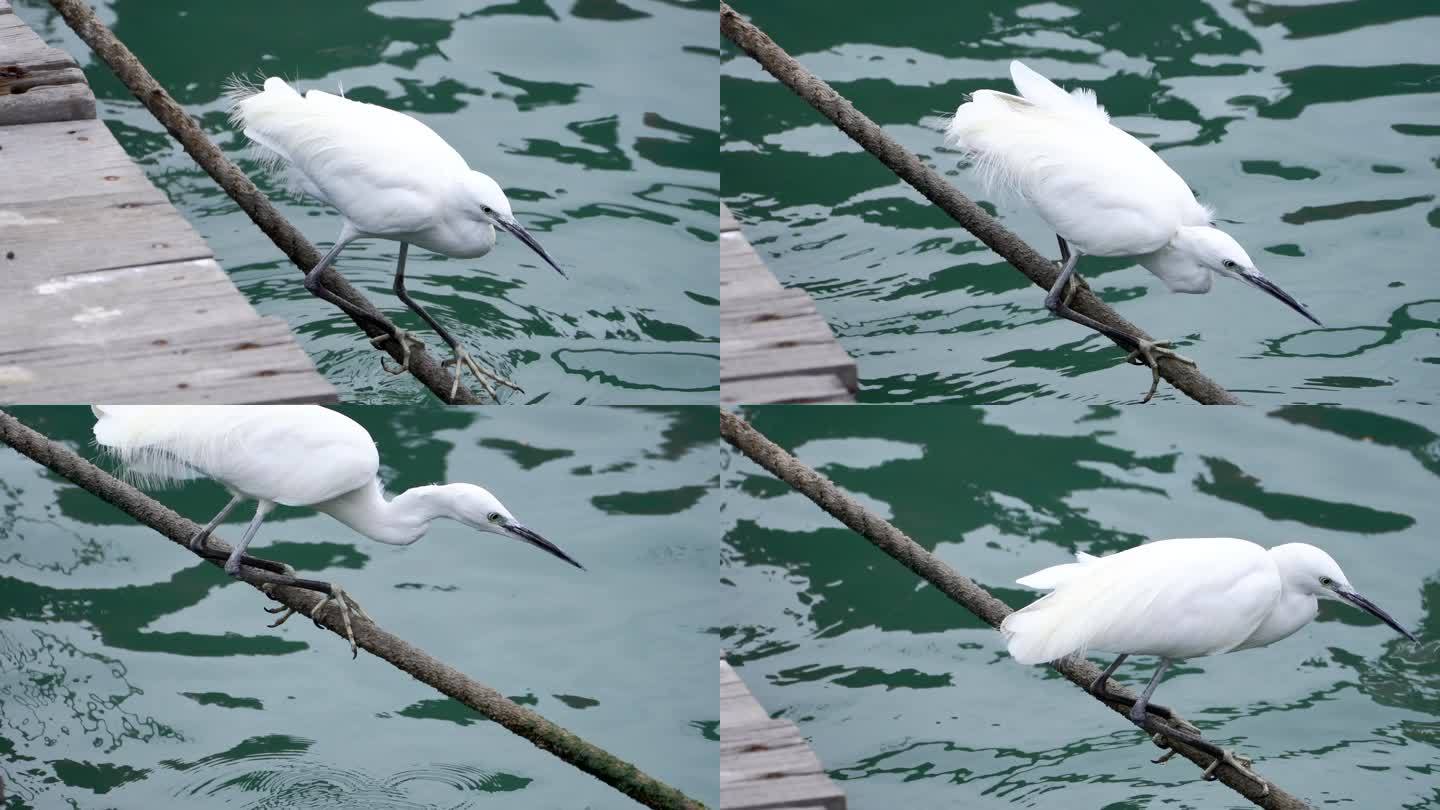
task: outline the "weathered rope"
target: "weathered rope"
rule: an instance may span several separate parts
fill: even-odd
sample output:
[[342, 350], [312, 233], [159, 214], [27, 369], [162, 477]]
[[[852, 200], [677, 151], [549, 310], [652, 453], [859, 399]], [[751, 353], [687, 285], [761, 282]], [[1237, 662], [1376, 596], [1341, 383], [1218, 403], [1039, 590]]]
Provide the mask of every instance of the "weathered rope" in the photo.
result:
[[[569, 764], [589, 774], [647, 807], [669, 810], [703, 810], [706, 806], [536, 713], [513, 702], [499, 692], [476, 681], [373, 622], [351, 617], [355, 640], [360, 647], [442, 693], [462, 703]], [[181, 546], [201, 527], [159, 503], [132, 486], [117, 479], [60, 444], [26, 426], [10, 414], [0, 410], [0, 441], [119, 509]], [[316, 592], [294, 587], [271, 587], [268, 597], [307, 616], [321, 598]], [[336, 610], [322, 612], [320, 622], [343, 639], [345, 635]], [[242, 567], [242, 578], [259, 591], [264, 572]], [[209, 546], [228, 553], [230, 546], [212, 533]]]
[[[319, 262], [321, 253], [285, 218], [245, 174], [211, 141], [199, 126], [150, 74], [143, 64], [81, 0], [49, 0], [69, 26], [109, 66], [115, 75], [271, 240], [284, 252], [302, 273]], [[452, 375], [421, 346], [414, 343], [407, 360], [410, 373], [443, 401], [452, 404], [479, 404], [484, 402], [462, 384], [451, 399]], [[322, 285], [380, 322], [390, 326], [388, 318], [331, 266], [322, 275]], [[376, 347], [398, 362], [404, 360], [403, 349], [393, 338]], [[373, 323], [351, 317], [367, 336], [373, 338], [383, 334]]]
[[[721, 2], [721, 31], [726, 37], [752, 57], [766, 70], [876, 158], [1040, 287], [1048, 291], [1059, 275], [1058, 268], [988, 214], [934, 170], [894, 140], [837, 91], [811, 73], [753, 24], [747, 21], [725, 2]], [[1192, 399], [1207, 404], [1241, 404], [1239, 399], [1194, 367], [1163, 356], [1158, 362], [1160, 375]], [[1070, 307], [1112, 328], [1147, 339], [1151, 336], [1127, 320], [1093, 294], [1086, 285], [1079, 285]]]
[[[822, 509], [996, 629], [1012, 610], [974, 581], [962, 575], [885, 520], [867, 510], [830, 481], [780, 448], [738, 415], [722, 410], [720, 415], [722, 437], [737, 450], [818, 505]], [[1308, 810], [1308, 804], [1270, 782], [1267, 796], [1256, 783], [1226, 764], [1216, 769], [1215, 777], [1258, 806], [1272, 810]], [[1086, 691], [1102, 670], [1084, 659], [1066, 660], [1050, 665], [1069, 680]], [[1213, 762], [1207, 754], [1177, 743], [1178, 754], [1204, 768]], [[1108, 687], [1111, 692], [1134, 700], [1136, 694], [1111, 680]], [[1129, 706], [1101, 701], [1124, 716]]]

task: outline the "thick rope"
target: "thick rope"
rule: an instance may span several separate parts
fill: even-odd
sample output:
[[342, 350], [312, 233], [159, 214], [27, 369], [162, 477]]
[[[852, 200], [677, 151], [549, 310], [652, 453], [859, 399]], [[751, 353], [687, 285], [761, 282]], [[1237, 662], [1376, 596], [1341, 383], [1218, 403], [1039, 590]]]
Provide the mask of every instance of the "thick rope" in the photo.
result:
[[[726, 37], [752, 57], [766, 70], [856, 142], [1037, 285], [1048, 292], [1060, 273], [1057, 267], [988, 214], [935, 171], [893, 139], [825, 82], [812, 74], [757, 27], [744, 19], [725, 2], [721, 2], [721, 31]], [[1239, 399], [1194, 367], [1163, 356], [1158, 362], [1160, 374], [1185, 395], [1205, 404], [1241, 404]], [[1106, 325], [1148, 340], [1149, 335], [1113, 310], [1082, 284], [1078, 286], [1070, 307]]]
[[[133, 94], [270, 239], [303, 272], [317, 265], [321, 253], [286, 219], [243, 172], [211, 141], [199, 126], [150, 74], [138, 58], [96, 17], [92, 9], [81, 0], [50, 0], [50, 4], [60, 13], [70, 27], [104, 61]], [[484, 402], [462, 384], [451, 399], [452, 374], [416, 343], [410, 350], [408, 371], [443, 401], [452, 404], [479, 404]], [[390, 327], [392, 323], [331, 265], [321, 276], [322, 285], [380, 322]], [[392, 338], [375, 348], [388, 353], [397, 362], [403, 359], [403, 349]], [[351, 317], [369, 338], [384, 334], [374, 324]]]
[[[670, 810], [703, 810], [706, 806], [536, 713], [513, 702], [499, 692], [476, 681], [373, 622], [352, 615], [352, 626], [358, 646], [495, 722], [569, 764], [589, 774], [647, 807]], [[182, 547], [201, 527], [87, 461], [69, 449], [24, 425], [11, 415], [0, 410], [0, 441], [119, 509]], [[307, 616], [321, 598], [316, 592], [297, 587], [271, 587], [268, 597]], [[320, 615], [324, 627], [344, 639], [344, 629], [333, 607]], [[259, 590], [265, 573], [242, 567], [242, 578]], [[212, 533], [208, 546], [229, 553], [230, 546]]]
[[[738, 415], [721, 410], [721, 433], [724, 439], [744, 455], [786, 483], [966, 609], [996, 629], [1012, 610], [974, 581], [962, 575], [885, 520], [867, 510], [830, 481], [780, 448]], [[1257, 806], [1274, 810], [1308, 810], [1309, 805], [1271, 782], [1267, 796], [1256, 783], [1228, 765], [1220, 765], [1214, 776]], [[1050, 664], [1062, 675], [1093, 697], [1087, 688], [1101, 675], [1101, 669], [1086, 660], [1066, 660]], [[1212, 764], [1211, 756], [1178, 743], [1174, 744], [1178, 753], [1203, 768]], [[1136, 694], [1111, 680], [1108, 690], [1134, 700]], [[1113, 710], [1128, 717], [1127, 705], [1102, 701]], [[1184, 722], [1177, 713], [1176, 721]]]

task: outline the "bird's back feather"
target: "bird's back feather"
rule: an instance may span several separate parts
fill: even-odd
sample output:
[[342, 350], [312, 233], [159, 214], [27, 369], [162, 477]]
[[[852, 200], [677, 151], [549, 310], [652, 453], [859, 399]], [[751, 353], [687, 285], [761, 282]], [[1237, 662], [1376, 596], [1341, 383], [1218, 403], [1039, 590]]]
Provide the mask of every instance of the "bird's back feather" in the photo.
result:
[[302, 96], [281, 78], [270, 77], [261, 88], [233, 81], [229, 93], [232, 119], [259, 148], [270, 165], [285, 172], [294, 187], [337, 208], [364, 234], [382, 236], [418, 231], [432, 221], [438, 207], [446, 202], [436, 196], [436, 189], [458, 189], [462, 177], [470, 171], [463, 157], [424, 123], [404, 113], [312, 89]]
[[1108, 556], [1046, 569], [1033, 575], [1041, 587], [1053, 587], [1052, 592], [1008, 616], [1001, 625], [1011, 656], [1024, 664], [1042, 663], [1084, 653], [1089, 650], [1183, 658], [1228, 652], [1243, 643], [1271, 610], [1281, 594], [1280, 576], [1267, 550], [1249, 541], [1227, 538], [1159, 540]]
[[1131, 256], [1154, 252], [1169, 243], [1180, 226], [1208, 216], [1184, 181], [1147, 146], [1113, 125], [1091, 91], [1067, 92], [1019, 62], [1012, 62], [1011, 73], [1020, 96], [991, 90], [977, 90], [957, 109], [946, 130], [946, 144], [964, 151], [988, 191], [1021, 195], [1055, 231], [1084, 254]]
[[308, 505], [323, 502], [370, 484], [378, 473], [378, 453], [370, 436], [361, 426], [340, 413], [317, 406], [145, 406], [107, 405], [93, 407], [98, 418], [94, 430], [95, 439], [121, 462], [131, 476], [152, 485], [203, 477], [216, 479], [238, 494], [288, 505]]

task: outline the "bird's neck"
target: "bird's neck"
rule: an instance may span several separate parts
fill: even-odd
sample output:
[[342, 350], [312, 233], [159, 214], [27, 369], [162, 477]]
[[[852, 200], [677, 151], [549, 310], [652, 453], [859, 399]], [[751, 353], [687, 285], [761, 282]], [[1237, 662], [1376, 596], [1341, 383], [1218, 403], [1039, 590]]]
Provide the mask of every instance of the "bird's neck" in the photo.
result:
[[1172, 292], [1185, 293], [1207, 293], [1213, 284], [1213, 274], [1196, 259], [1189, 227], [1180, 227], [1171, 242], [1155, 252], [1138, 256], [1137, 261], [1148, 270], [1163, 281]]
[[1282, 572], [1281, 579], [1281, 594], [1275, 605], [1256, 629], [1237, 649], [1265, 646], [1290, 636], [1312, 621], [1318, 612], [1318, 599], [1314, 594], [1302, 590], [1294, 583], [1288, 582]]
[[377, 478], [367, 486], [340, 497], [324, 505], [323, 510], [361, 534], [380, 542], [397, 545], [408, 545], [422, 538], [434, 519], [453, 516], [442, 486], [427, 486], [415, 487], [387, 500]]

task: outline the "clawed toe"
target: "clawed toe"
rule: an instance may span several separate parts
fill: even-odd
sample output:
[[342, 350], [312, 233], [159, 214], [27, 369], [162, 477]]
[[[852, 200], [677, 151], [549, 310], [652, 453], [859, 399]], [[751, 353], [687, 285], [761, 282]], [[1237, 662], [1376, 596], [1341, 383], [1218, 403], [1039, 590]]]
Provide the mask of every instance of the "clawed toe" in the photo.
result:
[[1139, 339], [1135, 348], [1126, 356], [1126, 362], [1136, 365], [1147, 366], [1152, 372], [1152, 383], [1141, 404], [1149, 403], [1156, 393], [1160, 380], [1160, 374], [1157, 357], [1167, 358], [1195, 367], [1196, 362], [1172, 350], [1170, 341], [1154, 341]]
[[[334, 603], [339, 607], [342, 625], [352, 650], [352, 659], [358, 656], [358, 646], [353, 632], [351, 613], [367, 621], [372, 621], [370, 617], [352, 597], [339, 586], [331, 584], [331, 592], [322, 594], [322, 598], [309, 612], [309, 616], [317, 627], [323, 627], [319, 618], [320, 613], [327, 605]], [[274, 607], [263, 608], [268, 614], [284, 614], [268, 626], [272, 628], [278, 627], [299, 611], [284, 605]]]
[[392, 375], [407, 373], [412, 344], [418, 347], [423, 347], [423, 341], [413, 334], [405, 330], [398, 330], [393, 334], [383, 334], [371, 338], [370, 342], [377, 347], [393, 339], [399, 342], [401, 353], [401, 362], [397, 365], [391, 365], [388, 358], [381, 357], [381, 365], [383, 370]]
[[495, 388], [490, 384], [491, 380], [499, 384], [510, 388], [519, 393], [524, 393], [523, 389], [511, 380], [496, 373], [476, 362], [466, 350], [457, 347], [452, 358], [442, 363], [442, 367], [454, 367], [450, 397], [453, 402], [458, 390], [463, 369], [468, 369], [485, 390], [492, 400], [498, 399]]

